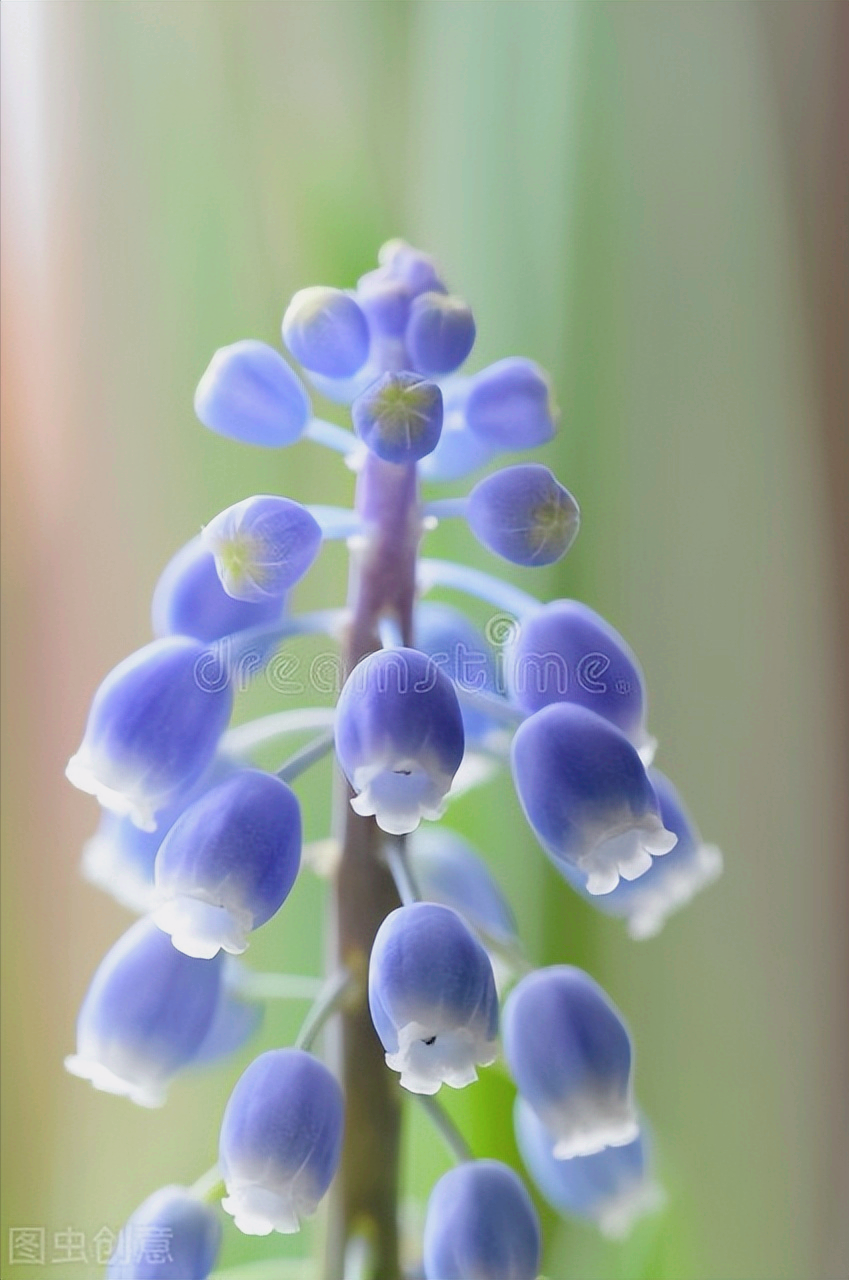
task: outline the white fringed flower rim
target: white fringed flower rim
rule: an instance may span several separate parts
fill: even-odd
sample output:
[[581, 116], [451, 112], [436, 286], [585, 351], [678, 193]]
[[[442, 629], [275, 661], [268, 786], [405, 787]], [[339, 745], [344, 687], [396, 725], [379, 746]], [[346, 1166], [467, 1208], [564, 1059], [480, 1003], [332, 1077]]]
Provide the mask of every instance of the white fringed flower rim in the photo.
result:
[[150, 833], [156, 830], [155, 814], [157, 806], [157, 798], [146, 795], [137, 784], [128, 783], [120, 788], [108, 784], [100, 778], [89, 751], [82, 747], [68, 762], [65, 772], [68, 779], [76, 788], [95, 797], [104, 808], [122, 817], [129, 817], [136, 827]]
[[166, 1102], [166, 1090], [162, 1080], [152, 1080], [142, 1081], [121, 1076], [99, 1061], [80, 1054], [66, 1056], [64, 1066], [69, 1073], [82, 1079], [90, 1081], [95, 1089], [116, 1095], [126, 1097], [138, 1105], [146, 1108], [153, 1109], [161, 1107]]
[[638, 886], [639, 893], [629, 910], [628, 921], [628, 934], [635, 940], [643, 940], [657, 935], [670, 916], [688, 903], [700, 890], [714, 882], [723, 873], [723, 855], [717, 846], [704, 844], [697, 847], [691, 857], [667, 868], [664, 866], [662, 874], [648, 878], [643, 886]]
[[188, 956], [201, 959], [212, 959], [221, 949], [232, 955], [242, 954], [248, 946], [247, 936], [252, 927], [253, 917], [251, 912], [212, 903], [190, 895], [178, 895], [160, 903], [154, 913], [154, 923], [164, 932], [170, 935], [175, 948]]
[[558, 1106], [538, 1110], [539, 1117], [554, 1139], [553, 1154], [558, 1161], [596, 1154], [608, 1148], [628, 1145], [639, 1136], [639, 1126], [637, 1116], [631, 1098], [623, 1099], [606, 1094], [585, 1092], [567, 1097]]
[[653, 858], [665, 855], [677, 845], [677, 836], [664, 828], [660, 818], [650, 811], [638, 819], [629, 818], [608, 828], [597, 836], [592, 846], [578, 861], [578, 866], [587, 876], [587, 892], [597, 897], [611, 892], [619, 885], [620, 877], [631, 882], [637, 879], [651, 868]]
[[84, 844], [81, 862], [81, 873], [88, 882], [108, 893], [121, 905], [139, 915], [144, 915], [153, 910], [157, 900], [152, 880], [146, 879], [140, 870], [121, 857], [119, 846], [106, 834], [97, 832]]
[[497, 1044], [467, 1027], [435, 1031], [433, 1027], [416, 1022], [410, 1022], [398, 1030], [398, 1049], [395, 1053], [386, 1052], [386, 1061], [390, 1069], [400, 1073], [400, 1084], [410, 1092], [427, 1095], [436, 1094], [444, 1083], [457, 1090], [477, 1081], [476, 1066], [489, 1066], [497, 1057]]
[[648, 1176], [628, 1185], [620, 1192], [598, 1205], [594, 1215], [602, 1234], [611, 1239], [620, 1240], [628, 1236], [637, 1220], [664, 1207], [666, 1200], [666, 1196], [661, 1186]]
[[301, 1224], [300, 1217], [311, 1211], [295, 1203], [294, 1187], [291, 1183], [282, 1190], [274, 1190], [255, 1183], [227, 1183], [228, 1194], [221, 1202], [223, 1209], [233, 1217], [236, 1227], [245, 1235], [264, 1236], [274, 1231], [283, 1234], [293, 1234], [299, 1231]]
[[351, 807], [359, 816], [374, 816], [378, 826], [389, 835], [408, 834], [417, 829], [422, 819], [437, 820], [443, 816], [446, 808], [446, 797], [451, 786], [452, 776], [436, 769], [428, 770], [419, 759], [396, 759], [391, 761], [362, 767], [354, 771], [352, 785], [358, 793], [351, 801]]

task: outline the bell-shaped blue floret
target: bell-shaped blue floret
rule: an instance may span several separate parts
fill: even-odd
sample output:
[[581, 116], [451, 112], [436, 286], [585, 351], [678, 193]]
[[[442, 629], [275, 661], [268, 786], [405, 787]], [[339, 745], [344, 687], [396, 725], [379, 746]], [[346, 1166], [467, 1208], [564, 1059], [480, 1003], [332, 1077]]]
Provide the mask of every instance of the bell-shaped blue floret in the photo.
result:
[[[677, 837], [677, 843], [669, 854], [653, 863], [646, 873], [633, 882], [622, 880], [612, 892], [601, 897], [590, 897], [590, 901], [606, 913], [624, 918], [631, 938], [644, 939], [657, 935], [669, 917], [686, 904], [701, 890], [721, 876], [723, 861], [721, 851], [714, 845], [704, 843], [672, 783], [660, 771], [651, 768], [648, 775], [658, 799], [663, 825]], [[579, 876], [572, 882], [574, 886], [587, 896], [583, 877]]]
[[306, 370], [333, 379], [346, 379], [356, 374], [365, 363], [369, 353], [369, 330], [365, 315], [353, 296], [337, 288], [314, 286], [299, 291], [292, 298], [283, 317], [282, 336], [287, 349]]
[[159, 927], [171, 935], [174, 946], [192, 957], [211, 958], [221, 949], [236, 955], [247, 949], [249, 933], [270, 919], [280, 908], [294, 884], [300, 864], [301, 822], [298, 799], [286, 784], [273, 775], [254, 769], [241, 769], [192, 803], [170, 828], [156, 856], [155, 874], [158, 905], [154, 918]]
[[373, 339], [386, 339], [403, 340], [409, 317], [413, 294], [401, 279], [391, 275], [384, 266], [367, 273], [358, 280], [356, 295], [357, 301], [366, 316]]
[[273, 1231], [291, 1233], [300, 1230], [300, 1219], [313, 1213], [332, 1181], [340, 1158], [343, 1126], [343, 1102], [341, 1090], [330, 1071], [312, 1055], [294, 1048], [267, 1051], [254, 1060], [236, 1083], [223, 1115], [218, 1159], [228, 1193], [222, 1207], [234, 1217], [236, 1226], [247, 1235], [265, 1235]]
[[421, 828], [407, 839], [407, 856], [416, 885], [425, 900], [450, 907], [462, 915], [469, 925], [484, 937], [506, 945], [515, 944], [517, 935], [516, 922], [511, 909], [485, 862], [461, 836], [441, 825], [427, 829]]
[[[490, 693], [496, 693], [496, 671], [493, 651], [485, 637], [461, 611], [443, 603], [424, 602], [417, 605], [415, 613], [415, 638], [417, 647], [434, 660], [443, 672], [461, 689]], [[492, 718], [476, 708], [460, 704], [467, 741], [483, 737], [495, 726]]]
[[467, 377], [452, 377], [441, 384], [443, 399], [443, 423], [439, 441], [434, 451], [422, 460], [419, 466], [420, 475], [429, 481], [446, 482], [462, 478], [491, 461], [500, 451], [499, 447], [488, 443], [482, 436], [469, 430], [465, 417], [465, 406], [472, 379]]
[[95, 973], [77, 1020], [77, 1053], [65, 1059], [66, 1068], [73, 1074], [90, 1081], [97, 1089], [126, 1096], [140, 1105], [152, 1107], [162, 1105], [169, 1080], [195, 1057], [213, 1023], [221, 993], [221, 957], [213, 961], [193, 960], [177, 950], [149, 918], [138, 922], [111, 948]]
[[646, 698], [643, 675], [636, 657], [618, 632], [590, 607], [576, 600], [556, 600], [524, 616], [508, 653], [507, 672], [511, 695], [525, 711], [533, 712], [553, 703], [563, 701], [581, 705], [610, 721], [628, 737], [644, 758], [652, 742], [646, 731]]
[[471, 310], [465, 302], [457, 296], [438, 292], [426, 292], [415, 298], [411, 308], [405, 338], [412, 368], [427, 376], [438, 376], [452, 373], [461, 366], [471, 352], [476, 336], [475, 322]]
[[201, 536], [204, 545], [213, 554], [218, 575], [226, 594], [238, 600], [255, 603], [274, 599], [279, 609], [286, 592], [305, 574], [313, 562], [321, 546], [322, 534], [319, 524], [305, 507], [284, 497], [269, 495], [258, 495], [243, 500], [224, 510], [205, 526]]
[[465, 404], [465, 417], [469, 429], [489, 444], [502, 450], [517, 451], [532, 448], [545, 443], [553, 437], [558, 417], [550, 382], [544, 371], [532, 361], [521, 357], [510, 357], [499, 361], [474, 375]]
[[299, 439], [311, 416], [311, 405], [307, 391], [298, 377], [278, 352], [261, 341], [244, 340], [216, 351], [196, 390], [194, 404], [196, 415], [204, 425], [219, 434], [244, 443], [268, 447], [288, 446]]
[[117, 813], [128, 814], [141, 829], [155, 830], [156, 814], [199, 777], [211, 761], [231, 713], [233, 692], [216, 655], [199, 643], [184, 637], [171, 637], [152, 642], [123, 661], [104, 679], [93, 700], [82, 744], [68, 764], [66, 774], [74, 786], [97, 797], [101, 804]]
[[179, 550], [166, 565], [155, 587], [152, 600], [152, 628], [156, 636], [183, 635], [210, 643], [249, 629], [266, 626], [280, 620], [285, 602], [279, 597], [266, 596], [253, 601], [237, 600], [225, 591], [218, 573], [214, 554], [198, 535]]
[[506, 1061], [519, 1090], [552, 1135], [554, 1158], [564, 1160], [632, 1142], [639, 1131], [632, 1098], [632, 1054], [629, 1033], [618, 1011], [601, 988], [585, 972], [570, 966], [555, 966], [535, 971], [521, 980], [508, 996], [503, 1013], [503, 1038]]
[[429, 1198], [424, 1233], [424, 1269], [426, 1280], [536, 1280], [540, 1264], [541, 1236], [538, 1216], [526, 1189], [516, 1173], [506, 1165], [494, 1160], [465, 1161], [438, 1180]]
[[542, 1195], [556, 1212], [594, 1223], [604, 1235], [614, 1238], [625, 1238], [638, 1218], [663, 1206], [664, 1194], [651, 1175], [647, 1140], [643, 1130], [629, 1143], [589, 1155], [559, 1161], [553, 1154], [554, 1139], [527, 1102], [517, 1096], [514, 1112], [514, 1121], [517, 1143], [525, 1166]]
[[417, 1094], [435, 1094], [444, 1082], [457, 1089], [477, 1080], [476, 1066], [492, 1064], [497, 1054], [498, 1004], [491, 963], [486, 952], [457, 911], [435, 903], [420, 902], [396, 909], [385, 918], [376, 936], [369, 964], [369, 1004], [373, 1023], [386, 1052], [388, 1067], [400, 1073], [400, 1085]]
[[473, 488], [467, 500], [466, 517], [474, 536], [489, 550], [513, 563], [525, 566], [542, 566], [554, 563], [565, 555], [576, 538], [580, 523], [580, 512], [575, 499], [556, 479], [549, 469], [539, 464], [528, 464], [505, 468], [486, 477]]
[[192, 1195], [188, 1189], [177, 1186], [168, 1186], [153, 1193], [133, 1213], [119, 1234], [117, 1245], [107, 1268], [106, 1280], [206, 1280], [216, 1263], [221, 1243], [221, 1225], [215, 1211]]
[[405, 834], [415, 829], [422, 818], [438, 819], [444, 811], [447, 794], [464, 754], [464, 735], [462, 715], [452, 683], [425, 654], [409, 648], [378, 651], [362, 659], [343, 686], [337, 707], [335, 731], [338, 760], [356, 794], [350, 805], [361, 816], [373, 815], [381, 829], [391, 834]]
[[668, 853], [676, 843], [676, 835], [663, 827], [658, 801], [636, 749], [621, 732], [607, 720], [573, 703], [555, 703], [533, 714], [519, 726], [512, 743], [512, 770], [517, 793], [528, 821], [547, 854], [567, 875], [583, 874], [589, 894], [606, 894], [615, 889], [621, 877], [633, 881], [650, 869], [652, 858]]
[[408, 288], [414, 297], [425, 292], [444, 291], [445, 287], [440, 277], [436, 262], [430, 255], [411, 246], [399, 237], [383, 243], [378, 253], [378, 262], [391, 278], [399, 280]]
[[398, 464], [416, 462], [434, 450], [438, 442], [442, 426], [443, 407], [441, 391], [436, 383], [427, 381], [417, 374], [402, 372], [385, 374], [370, 385], [352, 404], [352, 421], [357, 434], [371, 452], [386, 461]]

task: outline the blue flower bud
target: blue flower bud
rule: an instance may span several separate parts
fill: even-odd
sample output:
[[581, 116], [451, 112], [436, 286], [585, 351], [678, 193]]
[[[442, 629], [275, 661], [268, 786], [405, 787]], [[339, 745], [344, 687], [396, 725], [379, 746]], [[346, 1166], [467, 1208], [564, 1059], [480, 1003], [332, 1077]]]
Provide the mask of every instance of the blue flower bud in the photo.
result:
[[184, 635], [209, 643], [251, 628], [272, 624], [281, 618], [284, 602], [280, 597], [263, 597], [254, 602], [235, 599], [225, 591], [218, 574], [213, 553], [198, 536], [181, 548], [167, 564], [155, 586], [152, 602], [152, 618], [154, 634], [159, 637], [170, 635]]
[[224, 1112], [220, 1137], [219, 1162], [228, 1193], [221, 1206], [234, 1217], [236, 1226], [246, 1234], [292, 1233], [300, 1230], [300, 1219], [313, 1213], [332, 1181], [340, 1158], [343, 1124], [343, 1098], [337, 1082], [325, 1066], [309, 1054], [294, 1048], [267, 1051], [256, 1058], [237, 1081]]
[[[446, 604], [426, 602], [417, 605], [415, 615], [415, 637], [417, 647], [433, 659], [444, 673], [461, 689], [491, 693], [495, 691], [496, 679], [494, 655], [486, 638], [466, 617], [462, 612]], [[461, 705], [465, 732], [467, 741], [482, 737], [494, 727], [492, 718], [475, 708]]]
[[514, 1120], [517, 1143], [526, 1168], [545, 1199], [556, 1212], [595, 1223], [603, 1234], [612, 1238], [622, 1238], [628, 1235], [635, 1220], [663, 1206], [663, 1193], [651, 1175], [647, 1140], [642, 1130], [633, 1141], [589, 1155], [559, 1161], [553, 1154], [554, 1140], [531, 1107], [520, 1097], [516, 1098]]
[[66, 1068], [73, 1074], [90, 1081], [97, 1089], [126, 1096], [140, 1105], [154, 1107], [162, 1105], [169, 1080], [195, 1057], [212, 1025], [220, 996], [221, 960], [205, 961], [190, 958], [177, 951], [149, 918], [137, 922], [109, 951], [95, 973], [77, 1020], [77, 1053], [65, 1059]]
[[558, 416], [549, 379], [542, 369], [531, 360], [512, 356], [497, 362], [474, 375], [465, 406], [466, 421], [470, 430], [484, 438], [489, 444], [504, 450], [515, 451], [532, 448], [545, 443], [553, 437]]
[[420, 462], [420, 473], [425, 479], [437, 482], [445, 482], [462, 478], [491, 461], [499, 452], [498, 447], [491, 445], [480, 435], [468, 430], [465, 419], [465, 402], [472, 380], [466, 377], [454, 377], [441, 384], [443, 397], [443, 424], [439, 441], [434, 451]]
[[485, 547], [513, 563], [525, 566], [543, 566], [556, 562], [569, 550], [579, 530], [580, 512], [574, 497], [556, 479], [549, 469], [539, 464], [528, 464], [505, 468], [486, 477], [475, 486], [468, 497], [466, 515], [471, 531]]
[[374, 1026], [384, 1047], [388, 1066], [400, 1074], [400, 1085], [417, 1094], [435, 1094], [444, 1082], [457, 1089], [477, 1080], [476, 1065], [490, 1065], [497, 1054], [498, 1004], [492, 966], [486, 952], [457, 912], [439, 904], [420, 902], [396, 909], [385, 918], [375, 938], [369, 965], [369, 1005]]
[[516, 941], [517, 931], [513, 913], [484, 860], [456, 833], [441, 825], [430, 829], [421, 828], [408, 838], [407, 855], [415, 881], [424, 899], [449, 907], [461, 914], [471, 927], [485, 936], [508, 945]]
[[224, 510], [205, 526], [201, 536], [203, 543], [214, 555], [217, 572], [226, 594], [238, 600], [255, 603], [271, 599], [280, 604], [285, 594], [309, 569], [320, 549], [322, 538], [321, 527], [305, 507], [285, 497], [258, 495], [243, 500]]
[[442, 394], [437, 384], [424, 380], [417, 374], [402, 372], [385, 374], [370, 385], [352, 404], [352, 420], [356, 432], [370, 450], [384, 460], [396, 464], [417, 462], [437, 446], [442, 426]]
[[161, 830], [150, 832], [140, 830], [129, 818], [107, 811], [102, 811], [97, 830], [84, 844], [81, 865], [82, 875], [91, 883], [107, 892], [119, 903], [137, 914], [147, 914], [155, 905], [154, 877], [154, 862], [162, 837]]
[[429, 1198], [424, 1235], [424, 1267], [426, 1280], [536, 1280], [540, 1263], [541, 1242], [539, 1219], [528, 1194], [516, 1172], [494, 1159], [463, 1162], [438, 1180]]
[[182, 636], [155, 641], [125, 659], [106, 677], [94, 697], [81, 747], [68, 763], [66, 775], [77, 788], [96, 796], [104, 807], [128, 816], [144, 830], [155, 830], [155, 814], [199, 777], [211, 760], [231, 714], [232, 692], [213, 653], [197, 642]]
[[558, 600], [545, 605], [524, 617], [509, 650], [507, 668], [510, 691], [514, 699], [528, 712], [534, 712], [549, 704], [565, 701], [583, 706], [607, 719], [624, 733], [638, 750], [645, 751], [650, 741], [646, 729], [646, 697], [642, 672], [635, 656], [618, 632], [598, 614], [586, 605], [576, 600]]
[[307, 391], [298, 377], [278, 352], [266, 344], [255, 340], [244, 340], [218, 350], [214, 355], [197, 388], [194, 404], [196, 415], [206, 427], [222, 435], [245, 443], [268, 447], [280, 447], [292, 444], [300, 437], [311, 416], [311, 406]]
[[475, 322], [471, 310], [463, 300], [455, 296], [437, 292], [421, 293], [413, 302], [406, 331], [406, 345], [414, 368], [421, 373], [432, 376], [449, 374], [461, 366], [471, 352], [476, 336]]
[[584, 874], [587, 891], [592, 895], [610, 893], [622, 877], [633, 881], [652, 866], [652, 858], [668, 853], [676, 844], [676, 836], [664, 828], [656, 796], [637, 751], [621, 732], [603, 718], [572, 703], [556, 703], [535, 713], [521, 724], [514, 737], [512, 747], [512, 770], [517, 793], [528, 821], [547, 854], [563, 872]]
[[417, 828], [422, 817], [436, 820], [444, 812], [446, 796], [464, 755], [464, 734], [462, 717], [454, 688], [449, 680], [428, 657], [416, 650], [402, 648], [375, 652], [362, 660], [347, 679], [338, 701], [335, 731], [337, 757], [356, 795], [351, 801], [352, 809], [362, 816], [374, 815], [378, 825], [390, 834], [404, 834]]
[[401, 279], [392, 277], [386, 268], [379, 268], [359, 278], [356, 294], [357, 300], [367, 319], [374, 337], [402, 340], [406, 330], [413, 295]]
[[340, 289], [315, 285], [297, 292], [293, 297], [283, 317], [282, 328], [283, 341], [290, 352], [308, 371], [332, 378], [348, 378], [357, 373], [365, 363], [369, 352], [369, 332], [366, 318], [354, 297]]
[[414, 296], [427, 291], [444, 291], [444, 285], [441, 280], [434, 259], [429, 255], [412, 247], [399, 237], [386, 242], [381, 247], [378, 254], [378, 261], [390, 276], [403, 282]]
[[221, 1226], [214, 1210], [197, 1199], [184, 1187], [168, 1186], [153, 1193], [135, 1211], [120, 1232], [118, 1244], [106, 1271], [106, 1280], [207, 1280], [217, 1260], [222, 1236]]
[[156, 856], [155, 875], [159, 902], [154, 918], [158, 926], [171, 936], [174, 946], [187, 955], [209, 959], [222, 949], [238, 955], [248, 947], [247, 935], [275, 915], [294, 885], [300, 863], [301, 823], [299, 801], [287, 785], [273, 775], [254, 769], [241, 769], [190, 805], [168, 832]]
[[522, 979], [508, 996], [503, 1013], [503, 1040], [506, 1059], [519, 1090], [552, 1135], [554, 1157], [561, 1161], [632, 1142], [639, 1132], [632, 1099], [632, 1058], [630, 1038], [621, 1016], [602, 989], [587, 974], [572, 966], [556, 966], [538, 970]]
[[[716, 846], [704, 843], [671, 782], [656, 769], [649, 769], [648, 775], [657, 797], [664, 826], [677, 837], [677, 843], [670, 853], [654, 862], [647, 872], [634, 881], [621, 880], [612, 893], [589, 899], [606, 913], [625, 918], [631, 938], [644, 939], [657, 935], [670, 915], [685, 905], [702, 889], [718, 878], [722, 871], [722, 854]], [[583, 877], [578, 877], [574, 886], [587, 896]]]

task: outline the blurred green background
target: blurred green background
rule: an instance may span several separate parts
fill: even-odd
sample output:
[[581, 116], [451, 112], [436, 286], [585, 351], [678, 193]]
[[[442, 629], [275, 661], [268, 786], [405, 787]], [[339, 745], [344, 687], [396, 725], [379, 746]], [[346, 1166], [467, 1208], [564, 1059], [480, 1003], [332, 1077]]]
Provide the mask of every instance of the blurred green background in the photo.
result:
[[[726, 876], [650, 942], [638, 944], [567, 892], [528, 834], [509, 788], [498, 782], [458, 802], [451, 818], [485, 850], [515, 904], [532, 958], [580, 962], [608, 986], [636, 1035], [638, 1094], [654, 1128], [670, 1207], [621, 1247], [547, 1217], [546, 1274], [558, 1280], [837, 1280], [849, 1273], [847, 886], [846, 229], [847, 5], [835, 3], [308, 2], [7, 2], [3, 4], [3, 391], [4, 505], [3, 1200], [0, 1276], [84, 1279], [96, 1269], [71, 1263], [11, 1266], [8, 1229], [43, 1227], [48, 1260], [56, 1232], [114, 1227], [158, 1184], [192, 1180], [214, 1160], [218, 1118], [241, 1061], [177, 1084], [166, 1110], [145, 1113], [64, 1075], [61, 1065], [90, 973], [129, 917], [77, 877], [80, 846], [96, 824], [95, 807], [62, 779], [97, 681], [120, 657], [149, 639], [148, 596], [165, 559], [218, 509], [252, 492], [276, 489], [307, 500], [345, 501], [351, 478], [311, 444], [280, 454], [240, 447], [203, 431], [192, 416], [192, 390], [214, 348], [248, 335], [276, 343], [285, 300], [309, 282], [352, 285], [387, 237], [400, 234], [434, 253], [479, 320], [474, 368], [507, 354], [529, 355], [552, 371], [564, 418], [546, 458], [582, 503], [582, 536], [563, 566], [522, 579], [544, 597], [575, 594], [601, 610], [630, 640], [646, 668], [660, 764], [677, 782], [706, 836], [726, 851]], [[305, 877], [291, 906], [251, 944], [256, 966], [318, 973], [323, 888]], [[509, 1091], [495, 1074], [450, 1102], [480, 1154], [509, 1154]], [[438, 1140], [416, 1122], [405, 1152], [411, 1221], [446, 1161]], [[299, 592], [305, 605], [342, 599], [344, 558], [331, 551]], [[243, 1242], [228, 1227], [224, 1260], [304, 1254], [304, 1239]], [[326, 834], [328, 770], [304, 787], [310, 837]], [[434, 549], [495, 567], [462, 531], [437, 531]], [[268, 1042], [291, 1040], [303, 1010], [293, 1006], [269, 1014]], [[276, 704], [258, 689], [240, 705], [240, 716]]]

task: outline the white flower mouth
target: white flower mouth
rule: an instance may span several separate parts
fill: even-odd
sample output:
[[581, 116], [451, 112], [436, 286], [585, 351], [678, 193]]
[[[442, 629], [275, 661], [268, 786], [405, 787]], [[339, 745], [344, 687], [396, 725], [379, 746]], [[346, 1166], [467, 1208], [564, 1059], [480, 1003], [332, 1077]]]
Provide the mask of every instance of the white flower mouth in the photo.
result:
[[157, 902], [152, 880], [145, 877], [141, 870], [128, 861], [123, 860], [110, 836], [97, 832], [85, 843], [82, 854], [81, 871], [84, 878], [90, 883], [110, 894], [117, 902], [140, 916], [151, 912]]
[[243, 954], [248, 945], [247, 936], [253, 924], [253, 916], [251, 912], [214, 904], [190, 895], [178, 895], [158, 905], [154, 913], [154, 923], [164, 932], [170, 935], [175, 948], [188, 956], [201, 959], [212, 959], [221, 949], [233, 955]]
[[438, 770], [428, 770], [420, 760], [396, 759], [362, 767], [354, 771], [353, 786], [358, 793], [351, 801], [351, 807], [359, 816], [374, 816], [378, 826], [388, 834], [397, 835], [409, 834], [419, 826], [421, 819], [438, 820], [444, 814], [447, 802], [446, 797], [452, 783], [452, 776]]
[[98, 1060], [88, 1057], [83, 1054], [67, 1055], [64, 1061], [64, 1066], [69, 1073], [79, 1078], [90, 1081], [95, 1089], [128, 1098], [139, 1106], [152, 1109], [161, 1107], [166, 1101], [165, 1083], [160, 1080], [142, 1080], [119, 1074]]
[[608, 1094], [584, 1093], [571, 1096], [558, 1107], [538, 1111], [539, 1118], [554, 1138], [553, 1155], [558, 1161], [596, 1154], [608, 1148], [628, 1145], [638, 1137], [640, 1129], [632, 1100], [612, 1097]]
[[68, 762], [65, 773], [71, 784], [80, 790], [95, 797], [103, 807], [120, 816], [129, 818], [141, 831], [152, 832], [156, 830], [155, 810], [157, 806], [139, 784], [138, 779], [134, 782], [127, 781], [125, 786], [110, 785], [99, 776], [89, 751], [82, 747]]
[[669, 916], [685, 905], [703, 888], [714, 882], [721, 875], [723, 868], [722, 854], [717, 846], [703, 844], [681, 865], [665, 867], [656, 884], [653, 876], [644, 883], [628, 914], [628, 933], [634, 940], [642, 940], [652, 937], [659, 933]]
[[578, 866], [587, 876], [587, 892], [595, 897], [612, 892], [619, 883], [620, 877], [631, 882], [637, 879], [652, 867], [652, 860], [669, 852], [677, 843], [677, 836], [664, 828], [660, 818], [651, 811], [638, 820], [630, 819], [608, 828], [597, 836], [591, 848], [578, 859]]
[[400, 1073], [400, 1084], [411, 1092], [428, 1095], [436, 1094], [443, 1083], [458, 1090], [477, 1080], [476, 1066], [489, 1066], [497, 1056], [497, 1044], [467, 1027], [439, 1030], [412, 1021], [398, 1031], [398, 1051], [385, 1054], [387, 1064], [391, 1069]]
[[595, 1216], [600, 1230], [608, 1238], [620, 1240], [627, 1236], [638, 1219], [650, 1213], [660, 1210], [665, 1204], [666, 1196], [661, 1186], [648, 1177], [627, 1186], [621, 1191], [598, 1206]]
[[307, 1210], [295, 1204], [294, 1190], [290, 1184], [284, 1191], [274, 1191], [256, 1183], [238, 1184], [228, 1187], [228, 1194], [221, 1202], [223, 1209], [233, 1217], [236, 1227], [246, 1235], [265, 1236], [274, 1231], [283, 1234], [292, 1234], [298, 1232], [301, 1226], [299, 1213], [306, 1216]]

